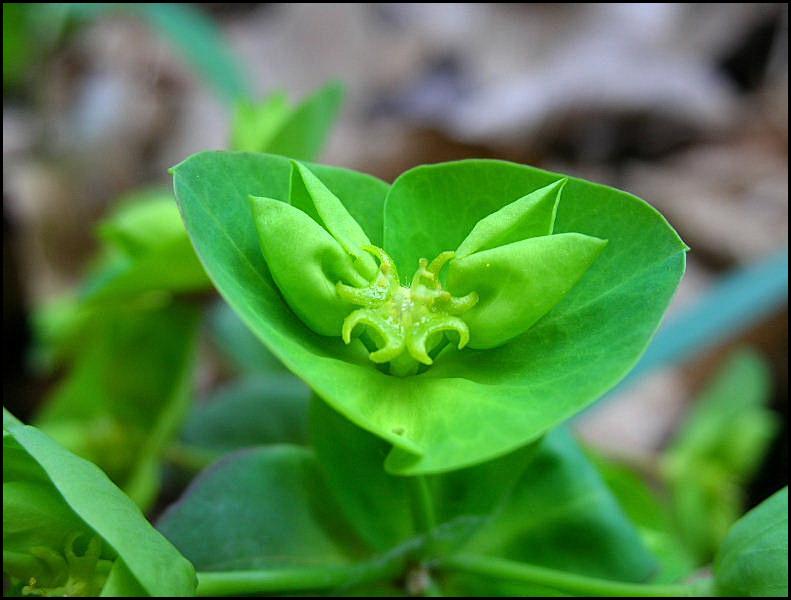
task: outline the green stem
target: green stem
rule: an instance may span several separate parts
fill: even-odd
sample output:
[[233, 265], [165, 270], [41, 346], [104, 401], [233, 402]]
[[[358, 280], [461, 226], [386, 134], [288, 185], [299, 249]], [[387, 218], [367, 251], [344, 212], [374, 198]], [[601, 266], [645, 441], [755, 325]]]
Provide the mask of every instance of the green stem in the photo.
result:
[[420, 532], [429, 533], [436, 527], [436, 521], [431, 493], [426, 476], [419, 475], [411, 478], [413, 513], [416, 527]]
[[174, 465], [191, 472], [197, 472], [208, 466], [218, 459], [223, 454], [220, 452], [180, 443], [174, 443], [165, 450], [165, 459]]
[[328, 590], [339, 588], [343, 590], [351, 587], [392, 578], [403, 572], [405, 561], [404, 552], [394, 552], [370, 561], [353, 565], [241, 571], [215, 572], [198, 572], [197, 596], [233, 596], [245, 594], [280, 593]]
[[688, 585], [680, 584], [643, 584], [619, 582], [578, 575], [543, 567], [497, 558], [472, 555], [458, 555], [441, 560], [440, 566], [450, 570], [548, 587], [565, 593], [590, 596], [650, 597], [655, 596], [694, 596], [705, 595], [706, 588], [699, 584]]
[[351, 575], [351, 569], [343, 567], [324, 567], [322, 568], [296, 569], [281, 569], [262, 571], [199, 572], [197, 594], [201, 596], [225, 596], [273, 592], [318, 590], [336, 587], [346, 583]]

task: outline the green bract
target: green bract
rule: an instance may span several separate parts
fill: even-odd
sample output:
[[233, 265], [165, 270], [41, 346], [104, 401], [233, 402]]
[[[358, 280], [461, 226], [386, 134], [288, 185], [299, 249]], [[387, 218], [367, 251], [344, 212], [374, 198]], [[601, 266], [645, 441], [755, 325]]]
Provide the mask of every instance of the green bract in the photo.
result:
[[10, 580], [12, 592], [40, 596], [97, 596], [183, 596], [194, 595], [196, 581], [193, 566], [164, 538], [154, 529], [131, 500], [112, 484], [104, 473], [94, 465], [70, 453], [34, 427], [25, 426], [3, 409], [3, 570]]
[[[390, 363], [390, 374], [412, 375], [418, 372], [419, 364], [433, 365], [433, 358], [445, 348], [445, 333], [458, 340], [458, 347], [489, 348], [499, 346], [524, 332], [561, 300], [587, 270], [606, 244], [595, 237], [572, 233], [551, 236], [561, 190], [566, 180], [555, 182], [530, 193], [480, 220], [455, 251], [441, 252], [431, 263], [421, 257], [415, 275], [403, 285], [396, 265], [383, 249], [374, 246], [342, 203], [306, 166], [294, 162], [288, 204], [274, 199], [250, 197], [263, 252], [274, 279], [290, 307], [317, 334], [342, 337], [348, 345], [355, 331], [364, 333], [363, 342], [370, 351], [369, 358], [376, 363]], [[443, 289], [441, 278], [444, 265], [448, 265], [447, 290]], [[379, 261], [378, 271], [371, 256]]]
[[494, 458], [531, 441], [601, 396], [629, 371], [648, 344], [684, 271], [686, 246], [658, 212], [641, 200], [618, 190], [516, 164], [485, 159], [418, 167], [403, 174], [392, 186], [361, 173], [318, 165], [294, 165], [282, 156], [208, 151], [194, 156], [173, 169], [177, 199], [189, 233], [205, 268], [227, 301], [273, 352], [338, 412], [395, 445], [385, 464], [389, 471], [402, 474], [442, 472]]

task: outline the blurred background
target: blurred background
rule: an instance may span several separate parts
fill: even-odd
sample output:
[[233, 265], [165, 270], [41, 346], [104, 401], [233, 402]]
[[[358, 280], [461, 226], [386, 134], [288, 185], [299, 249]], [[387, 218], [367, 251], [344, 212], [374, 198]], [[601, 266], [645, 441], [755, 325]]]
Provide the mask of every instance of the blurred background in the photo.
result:
[[[651, 475], [675, 473], [672, 457], [690, 436], [698, 440], [697, 453], [716, 454], [729, 470], [726, 488], [738, 487], [736, 506], [752, 506], [788, 482], [788, 342], [787, 279], [788, 206], [788, 5], [787, 4], [385, 4], [3, 5], [3, 278], [4, 402], [18, 417], [31, 421], [73, 381], [81, 345], [62, 344], [74, 303], [58, 313], [63, 298], [74, 298], [96, 266], [106, 239], [96, 233], [122, 200], [144, 189], [168, 189], [167, 168], [200, 150], [228, 148], [240, 99], [261, 100], [281, 91], [296, 103], [332, 81], [343, 84], [344, 100], [319, 161], [364, 171], [389, 181], [414, 165], [473, 157], [500, 158], [567, 173], [627, 190], [659, 208], [690, 247], [687, 273], [653, 345], [628, 380], [573, 422], [578, 434], [595, 451]], [[208, 288], [188, 291], [189, 301], [212, 307], [200, 331], [196, 367], [190, 371], [190, 400], [201, 406], [234, 372], [232, 353], [244, 343], [223, 338], [235, 325]], [[752, 464], [736, 465], [721, 457], [744, 436], [754, 439]], [[723, 424], [712, 425], [727, 412], [716, 407], [748, 398]], [[697, 418], [710, 432], [683, 434]]]

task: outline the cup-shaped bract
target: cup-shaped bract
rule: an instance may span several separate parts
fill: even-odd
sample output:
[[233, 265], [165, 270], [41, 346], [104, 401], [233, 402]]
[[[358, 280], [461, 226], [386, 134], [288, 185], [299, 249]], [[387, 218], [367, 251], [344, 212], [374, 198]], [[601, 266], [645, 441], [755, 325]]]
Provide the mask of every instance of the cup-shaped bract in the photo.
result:
[[288, 304], [307, 326], [320, 335], [340, 336], [344, 320], [355, 308], [336, 293], [336, 284], [341, 283], [357, 287], [364, 286], [377, 270], [374, 260], [363, 248], [371, 243], [366, 234], [335, 195], [312, 173], [303, 165], [294, 161], [288, 203], [273, 199], [251, 196], [250, 202], [260, 240], [261, 249], [274, 279]]
[[582, 234], [565, 233], [527, 239], [475, 253], [451, 262], [448, 274], [448, 288], [453, 294], [463, 295], [475, 291], [479, 297], [478, 303], [463, 316], [470, 329], [470, 347], [480, 349], [495, 348], [525, 332], [565, 296], [590, 267], [606, 245], [606, 241]]
[[[402, 286], [397, 267], [384, 250], [371, 245], [369, 238], [340, 201], [307, 166], [293, 161], [288, 204], [273, 199], [250, 197], [264, 257], [282, 294], [294, 313], [317, 334], [341, 337], [349, 345], [353, 333], [362, 336], [373, 363], [389, 363], [389, 373], [404, 376], [418, 374], [421, 364], [431, 366], [447, 340], [455, 340], [459, 350], [468, 345], [480, 349], [496, 347], [523, 333], [564, 297], [594, 261], [607, 242], [584, 234], [569, 233], [551, 236], [564, 178], [532, 192], [478, 221], [455, 252], [445, 251], [432, 261], [422, 257], [415, 275]], [[442, 287], [441, 271], [448, 264], [447, 290]], [[371, 256], [379, 260], [378, 272]]]
[[478, 221], [457, 249], [448, 270], [448, 290], [455, 294], [462, 295], [475, 292], [480, 300], [463, 317], [470, 330], [470, 347], [480, 349], [494, 348], [523, 333], [563, 298], [584, 274], [606, 245], [606, 241], [579, 233], [552, 235], [558, 204], [567, 179], [562, 179], [538, 189], [507, 205]]
[[[310, 385], [324, 401], [353, 422], [394, 444], [385, 466], [391, 472], [406, 475], [447, 471], [492, 459], [533, 440], [593, 402], [625, 376], [645, 350], [684, 272], [686, 246], [657, 210], [632, 195], [600, 185], [502, 161], [472, 160], [418, 167], [401, 175], [391, 186], [360, 173], [319, 165], [303, 165], [304, 170], [279, 156], [212, 152], [195, 155], [173, 169], [176, 195], [190, 235], [210, 276], [230, 305], [283, 362]], [[304, 214], [338, 244], [347, 267], [367, 282], [339, 281], [325, 271], [326, 299], [304, 304], [303, 313], [330, 312], [330, 283], [355, 316], [346, 346], [336, 333], [322, 335], [294, 310], [261, 241], [270, 232], [249, 210], [248, 196], [268, 197]], [[369, 336], [354, 337], [361, 327], [386, 329], [375, 321], [405, 307], [404, 299], [413, 303], [409, 315], [423, 314], [432, 323], [445, 316], [455, 319], [454, 329], [416, 335], [393, 327], [393, 335], [412, 337], [415, 365], [400, 365], [398, 376], [367, 358], [379, 349]], [[317, 199], [325, 187], [332, 195], [326, 206], [342, 205], [381, 254], [371, 275], [357, 250], [371, 254], [343, 220], [340, 227], [320, 212]], [[376, 285], [385, 255], [400, 279]], [[282, 241], [284, 258], [303, 233], [291, 229], [290, 238]], [[505, 305], [485, 287], [494, 285], [509, 300]], [[469, 345], [460, 349], [464, 338], [461, 324], [469, 328]], [[338, 309], [332, 329], [336, 327], [344, 309]]]
[[564, 178], [533, 191], [484, 217], [477, 222], [455, 251], [455, 259], [462, 259], [474, 253], [530, 238], [550, 235], [553, 231], [556, 214], [562, 191], [568, 180]]

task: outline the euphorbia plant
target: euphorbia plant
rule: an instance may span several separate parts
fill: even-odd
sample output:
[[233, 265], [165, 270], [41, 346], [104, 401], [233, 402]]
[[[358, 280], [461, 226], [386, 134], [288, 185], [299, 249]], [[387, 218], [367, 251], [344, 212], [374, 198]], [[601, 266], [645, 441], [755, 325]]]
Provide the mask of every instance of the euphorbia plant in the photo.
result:
[[[688, 583], [689, 562], [646, 540], [562, 423], [601, 396], [629, 371], [649, 342], [682, 275], [687, 248], [659, 212], [626, 192], [512, 163], [478, 160], [417, 167], [390, 184], [360, 173], [266, 154], [209, 151], [192, 157], [173, 169], [177, 202], [194, 247], [210, 279], [250, 329], [312, 392], [287, 375], [258, 372], [229, 386], [218, 401], [194, 414], [182, 439], [204, 445], [205, 457], [231, 452], [201, 473], [157, 521], [157, 528], [196, 568], [198, 595], [315, 592], [374, 594], [610, 595], [787, 594], [787, 490], [778, 493], [733, 526], [715, 560], [714, 578]], [[4, 507], [13, 520], [4, 525], [4, 540], [13, 544], [3, 566], [17, 593], [190, 594], [195, 586], [190, 565], [150, 529], [117, 488], [38, 431], [6, 417], [3, 442], [13, 459], [4, 468]], [[705, 465], [710, 453], [695, 453]]]
[[70, 453], [34, 427], [25, 426], [4, 409], [3, 419], [3, 569], [13, 594], [37, 596], [188, 596], [195, 592], [195, 575], [193, 567], [145, 518], [132, 500], [111, 483], [107, 476], [93, 464]]
[[[579, 506], [574, 494], [608, 493], [561, 431], [537, 440], [602, 395], [630, 370], [651, 339], [684, 271], [686, 246], [659, 213], [637, 197], [604, 186], [502, 161], [474, 160], [419, 167], [406, 172], [390, 185], [362, 173], [262, 154], [208, 152], [195, 155], [173, 169], [177, 201], [196, 249], [213, 283], [250, 328], [316, 394], [311, 411], [312, 452], [291, 445], [257, 449], [231, 456], [201, 476], [158, 525], [199, 568], [199, 592], [210, 594], [332, 589], [360, 593], [394, 593], [371, 582], [406, 579], [406, 590], [416, 594], [485, 592], [531, 594], [552, 590], [580, 594], [686, 594], [716, 590], [709, 585], [642, 585], [658, 568], [633, 529], [609, 500], [578, 515], [559, 506]], [[216, 522], [210, 531], [196, 527], [208, 509]], [[252, 522], [239, 521], [238, 514], [257, 515]]]

